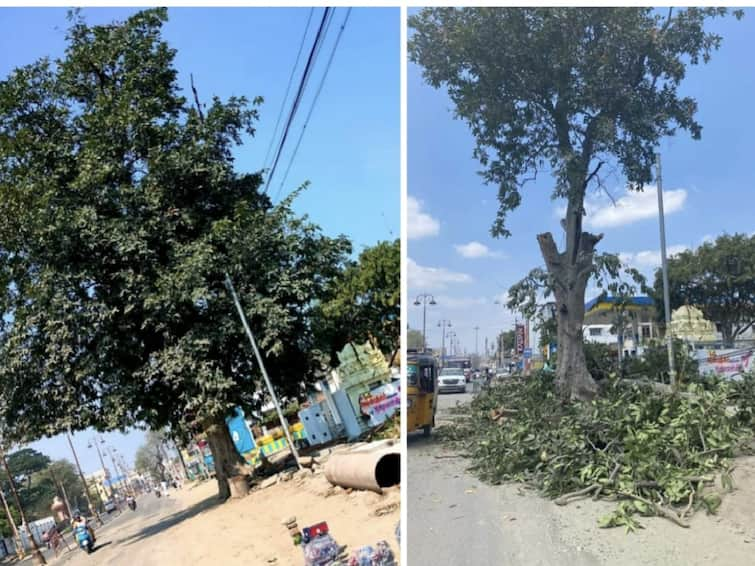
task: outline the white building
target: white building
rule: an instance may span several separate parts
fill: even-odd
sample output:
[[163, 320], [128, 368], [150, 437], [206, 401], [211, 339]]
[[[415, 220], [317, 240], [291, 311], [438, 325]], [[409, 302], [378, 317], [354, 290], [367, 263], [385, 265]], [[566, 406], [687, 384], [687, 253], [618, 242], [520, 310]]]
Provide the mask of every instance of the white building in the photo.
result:
[[618, 347], [621, 342], [624, 355], [639, 355], [650, 342], [659, 340], [663, 336], [656, 321], [657, 316], [652, 299], [646, 296], [630, 297], [622, 308], [623, 326], [620, 338], [618, 326], [619, 320], [618, 298], [607, 296], [593, 299], [586, 303], [583, 327], [583, 337], [586, 342], [601, 343]]

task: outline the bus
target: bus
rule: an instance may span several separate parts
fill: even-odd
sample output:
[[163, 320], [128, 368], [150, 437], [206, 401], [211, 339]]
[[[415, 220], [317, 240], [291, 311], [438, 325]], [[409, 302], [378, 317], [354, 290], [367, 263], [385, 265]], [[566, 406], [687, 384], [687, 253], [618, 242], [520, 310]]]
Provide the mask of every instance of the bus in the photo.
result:
[[445, 368], [458, 368], [466, 370], [471, 370], [471, 356], [451, 356], [449, 357], [445, 357], [443, 364]]

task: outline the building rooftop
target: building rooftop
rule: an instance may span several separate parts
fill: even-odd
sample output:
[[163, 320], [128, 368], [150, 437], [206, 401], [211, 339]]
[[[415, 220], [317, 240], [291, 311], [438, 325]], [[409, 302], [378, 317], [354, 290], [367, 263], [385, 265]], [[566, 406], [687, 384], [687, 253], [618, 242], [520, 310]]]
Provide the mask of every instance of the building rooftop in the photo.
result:
[[[599, 296], [585, 303], [585, 311], [586, 313], [603, 304], [608, 305], [616, 304], [622, 299], [618, 297], [608, 296], [601, 297]], [[655, 305], [652, 298], [648, 296], [633, 296], [628, 299], [629, 305], [637, 307], [651, 307]]]

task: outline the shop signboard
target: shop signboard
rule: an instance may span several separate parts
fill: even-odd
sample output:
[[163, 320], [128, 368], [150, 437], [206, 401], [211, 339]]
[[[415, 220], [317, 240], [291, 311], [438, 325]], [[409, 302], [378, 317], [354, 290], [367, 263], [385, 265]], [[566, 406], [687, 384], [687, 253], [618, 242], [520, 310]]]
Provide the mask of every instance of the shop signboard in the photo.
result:
[[751, 349], [746, 350], [726, 349], [719, 349], [715, 350], [697, 350], [696, 355], [698, 361], [699, 371], [701, 375], [714, 374], [721, 377], [734, 378], [740, 377], [742, 374], [755, 371], [755, 351]]
[[400, 408], [400, 390], [399, 381], [382, 385], [360, 396], [359, 403], [361, 414], [370, 418], [369, 422], [370, 426], [377, 426], [381, 424]]
[[524, 350], [525, 346], [525, 326], [517, 323], [516, 328], [516, 354], [522, 354]]

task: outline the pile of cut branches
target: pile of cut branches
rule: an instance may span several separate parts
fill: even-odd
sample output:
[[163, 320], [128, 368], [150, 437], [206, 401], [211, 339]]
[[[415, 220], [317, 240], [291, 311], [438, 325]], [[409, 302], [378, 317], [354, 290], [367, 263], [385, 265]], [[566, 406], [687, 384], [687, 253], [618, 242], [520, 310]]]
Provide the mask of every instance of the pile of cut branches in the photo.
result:
[[[493, 387], [478, 395], [472, 403], [456, 408], [454, 423], [438, 431], [444, 438], [458, 444], [473, 463], [472, 470], [484, 480], [493, 483], [508, 481], [526, 482], [561, 505], [582, 497], [618, 500], [617, 510], [600, 520], [601, 527], [626, 526], [629, 531], [641, 527], [636, 516], [662, 516], [683, 527], [688, 527], [687, 519], [695, 511], [703, 508], [713, 514], [721, 502], [720, 492], [732, 489], [732, 459], [752, 440], [753, 430], [746, 404], [753, 400], [742, 392], [742, 387], [723, 381], [710, 390], [694, 384], [686, 387], [686, 395], [669, 395], [638, 386], [624, 387], [608, 386], [600, 398], [584, 403], [564, 403], [557, 393], [552, 375], [541, 373], [528, 378], [515, 378]], [[723, 490], [714, 488], [718, 481]]]

